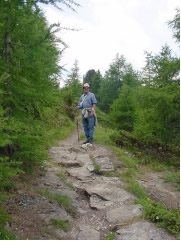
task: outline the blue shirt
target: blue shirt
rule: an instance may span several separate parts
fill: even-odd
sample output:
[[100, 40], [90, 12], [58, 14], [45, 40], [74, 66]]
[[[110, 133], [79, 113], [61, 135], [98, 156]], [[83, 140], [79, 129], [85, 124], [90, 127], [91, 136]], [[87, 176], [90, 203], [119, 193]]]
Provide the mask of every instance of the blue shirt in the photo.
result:
[[88, 92], [86, 96], [86, 94], [84, 94], [80, 97], [79, 104], [80, 106], [80, 104], [83, 100], [83, 108], [89, 108], [93, 106], [93, 104], [96, 104], [97, 102], [96, 98], [94, 94], [90, 92]]

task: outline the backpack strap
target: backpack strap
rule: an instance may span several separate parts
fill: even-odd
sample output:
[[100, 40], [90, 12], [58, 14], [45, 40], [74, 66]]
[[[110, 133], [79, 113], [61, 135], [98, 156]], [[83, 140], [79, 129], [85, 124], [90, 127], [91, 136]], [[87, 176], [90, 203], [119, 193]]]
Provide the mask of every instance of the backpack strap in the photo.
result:
[[82, 105], [85, 100], [87, 96], [87, 94], [82, 101]]

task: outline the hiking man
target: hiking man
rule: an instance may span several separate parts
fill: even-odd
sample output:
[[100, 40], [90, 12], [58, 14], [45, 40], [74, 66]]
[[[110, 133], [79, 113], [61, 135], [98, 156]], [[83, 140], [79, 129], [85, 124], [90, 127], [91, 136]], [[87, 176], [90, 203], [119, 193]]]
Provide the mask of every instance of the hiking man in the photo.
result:
[[93, 143], [94, 127], [96, 124], [97, 119], [96, 121], [95, 109], [97, 101], [94, 94], [90, 92], [89, 93], [90, 87], [88, 83], [86, 83], [83, 85], [83, 89], [84, 93], [80, 98], [79, 103], [79, 109], [82, 109], [82, 121], [85, 134], [85, 135], [87, 139], [82, 143], [87, 146], [92, 146]]

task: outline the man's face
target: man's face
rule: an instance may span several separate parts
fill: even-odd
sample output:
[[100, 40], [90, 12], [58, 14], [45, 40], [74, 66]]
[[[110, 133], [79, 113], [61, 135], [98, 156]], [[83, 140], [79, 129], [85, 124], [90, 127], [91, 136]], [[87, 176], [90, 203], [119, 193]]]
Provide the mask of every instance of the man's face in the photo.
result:
[[89, 91], [89, 87], [84, 87], [83, 89], [85, 94], [87, 94]]

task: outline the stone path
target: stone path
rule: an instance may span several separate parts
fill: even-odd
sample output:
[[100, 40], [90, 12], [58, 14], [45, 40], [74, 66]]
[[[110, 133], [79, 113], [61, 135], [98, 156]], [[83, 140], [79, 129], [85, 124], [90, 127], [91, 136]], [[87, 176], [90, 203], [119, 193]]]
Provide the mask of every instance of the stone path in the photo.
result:
[[[116, 177], [107, 176], [103, 175], [108, 172], [114, 172], [116, 167], [120, 166], [120, 162], [112, 151], [101, 145], [93, 145], [95, 147], [83, 149], [78, 142], [75, 134], [69, 138], [60, 142], [58, 146], [49, 149], [51, 160], [47, 162], [47, 166], [45, 174], [40, 177], [36, 180], [32, 184], [34, 190], [42, 190], [53, 195], [65, 195], [70, 201], [70, 207], [66, 208], [64, 205], [60, 205], [55, 201], [41, 195], [37, 194], [33, 196], [19, 193], [24, 196], [18, 204], [21, 208], [22, 213], [32, 213], [34, 217], [33, 221], [27, 225], [27, 232], [26, 228], [18, 226], [17, 231], [20, 237], [26, 239], [25, 232], [28, 239], [55, 239], [96, 240], [105, 239], [111, 231], [115, 231], [115, 239], [120, 240], [131, 240], [135, 239], [144, 240], [171, 240], [176, 238], [165, 230], [157, 227], [149, 221], [142, 218], [142, 206], [134, 204], [136, 197], [124, 189], [125, 183]], [[62, 220], [71, 224], [67, 232], [55, 227], [51, 221], [53, 219]], [[34, 232], [38, 224], [36, 222], [41, 219], [46, 230]], [[15, 227], [20, 220], [16, 217], [13, 226]]]
[[[106, 172], [114, 172], [115, 166], [119, 161], [113, 153], [105, 147], [100, 145], [96, 145], [92, 148], [86, 148], [84, 149], [77, 143], [76, 136], [73, 136], [67, 140], [60, 142], [58, 147], [53, 147], [50, 149], [51, 161], [51, 167], [43, 179], [49, 183], [48, 189], [52, 192], [60, 192], [60, 193], [68, 196], [71, 200], [72, 205], [78, 212], [78, 217], [72, 217], [67, 211], [67, 216], [62, 212], [57, 211], [48, 217], [46, 216], [47, 221], [53, 217], [71, 221], [71, 228], [68, 232], [56, 231], [58, 238], [69, 239], [87, 240], [92, 239], [106, 239], [107, 235], [113, 230], [117, 231], [115, 239], [123, 240], [124, 239], [156, 239], [173, 239], [175, 238], [163, 229], [158, 228], [152, 223], [142, 218], [142, 209], [141, 205], [135, 205], [134, 202], [136, 197], [123, 189], [124, 183], [116, 177], [107, 177], [103, 175]], [[57, 175], [60, 170], [67, 173], [68, 176], [66, 182], [71, 183], [73, 189], [69, 188], [61, 182]], [[99, 174], [96, 174], [96, 165], [98, 167]], [[42, 185], [41, 188], [45, 188], [45, 183]]]

